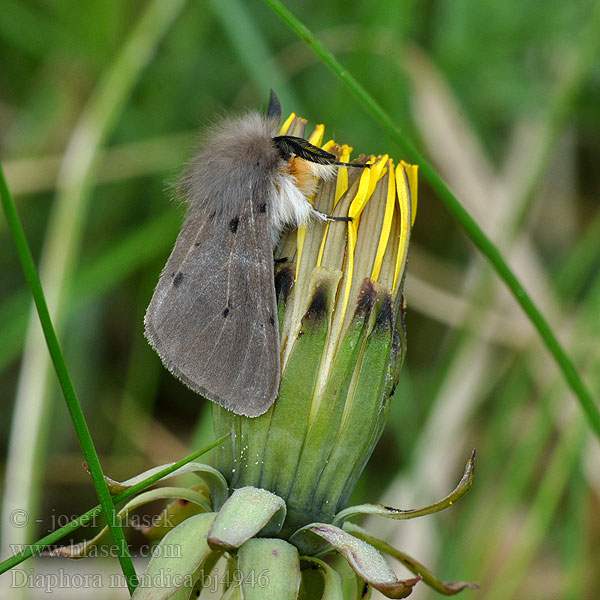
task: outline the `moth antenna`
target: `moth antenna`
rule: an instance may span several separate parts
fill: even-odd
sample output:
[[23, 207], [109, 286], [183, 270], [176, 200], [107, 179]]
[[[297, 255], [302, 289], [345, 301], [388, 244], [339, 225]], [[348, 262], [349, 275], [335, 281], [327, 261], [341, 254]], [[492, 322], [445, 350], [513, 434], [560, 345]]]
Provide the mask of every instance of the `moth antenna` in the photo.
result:
[[284, 160], [288, 160], [293, 155], [313, 163], [327, 165], [335, 164], [336, 156], [312, 144], [306, 139], [294, 136], [277, 136], [272, 139], [279, 151], [281, 156]]

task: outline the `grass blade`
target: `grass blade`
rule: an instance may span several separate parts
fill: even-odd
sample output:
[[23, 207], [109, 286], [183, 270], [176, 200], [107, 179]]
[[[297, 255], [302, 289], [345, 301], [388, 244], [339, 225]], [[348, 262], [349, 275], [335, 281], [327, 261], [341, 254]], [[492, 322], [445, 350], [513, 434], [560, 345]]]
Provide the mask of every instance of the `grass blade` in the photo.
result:
[[[25, 549], [0, 563], [0, 574], [4, 573], [58, 541], [65, 536], [90, 522], [102, 512], [102, 507], [98, 505], [59, 529], [38, 540], [33, 544], [28, 545]], [[209, 445], [164, 469], [118, 494], [111, 498], [112, 504], [116, 505], [123, 501], [127, 500], [171, 473], [223, 443], [232, 434], [228, 434], [216, 440]]]
[[[341, 65], [330, 51], [321, 44], [308, 28], [302, 23], [278, 0], [264, 0], [283, 21], [302, 39], [348, 88], [363, 106], [381, 125], [404, 152], [406, 160], [419, 166], [421, 172], [470, 239], [488, 259], [498, 276], [503, 280], [538, 332], [548, 350], [553, 357], [569, 386], [576, 396], [585, 414], [588, 424], [600, 439], [600, 413], [588, 388], [579, 376], [570, 358], [556, 337], [550, 326], [510, 268], [493, 242], [488, 238], [450, 190], [445, 182], [429, 162], [420, 153], [411, 141], [400, 130], [391, 118], [357, 80]], [[600, 8], [591, 19], [592, 29], [600, 18]]]
[[3, 208], [11, 234], [13, 238], [23, 271], [37, 310], [49, 353], [84, 455], [89, 467], [91, 476], [114, 543], [119, 549], [119, 560], [129, 588], [132, 593], [137, 584], [137, 577], [124, 535], [123, 531], [119, 525], [115, 510], [91, 436], [75, 391], [48, 309], [39, 277], [11, 194], [9, 190], [0, 163], [0, 195]]

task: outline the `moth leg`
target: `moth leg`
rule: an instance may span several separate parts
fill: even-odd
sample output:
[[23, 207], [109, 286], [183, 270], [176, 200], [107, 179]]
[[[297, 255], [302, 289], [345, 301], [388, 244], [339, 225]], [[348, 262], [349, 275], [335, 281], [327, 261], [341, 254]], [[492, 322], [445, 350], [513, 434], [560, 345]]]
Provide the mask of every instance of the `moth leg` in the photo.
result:
[[334, 162], [330, 164], [332, 164], [336, 166], [351, 167], [358, 168], [370, 168], [371, 166], [370, 164], [354, 163], [338, 162]]
[[323, 212], [318, 210], [313, 207], [312, 211], [315, 216], [321, 220], [326, 221], [334, 221], [351, 222], [354, 220], [350, 217], [346, 217], [329, 215]]

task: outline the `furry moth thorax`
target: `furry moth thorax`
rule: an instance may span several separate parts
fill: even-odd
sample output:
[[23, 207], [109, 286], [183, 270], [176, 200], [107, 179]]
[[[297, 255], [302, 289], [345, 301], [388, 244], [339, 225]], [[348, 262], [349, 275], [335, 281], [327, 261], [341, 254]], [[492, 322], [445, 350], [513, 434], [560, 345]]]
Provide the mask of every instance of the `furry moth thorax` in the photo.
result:
[[273, 241], [276, 242], [282, 229], [287, 226], [298, 227], [305, 224], [312, 218], [324, 220], [328, 217], [313, 208], [309, 200], [315, 193], [319, 178], [328, 179], [335, 175], [336, 169], [334, 156], [312, 145], [305, 140], [288, 136], [278, 136], [279, 120], [255, 112], [251, 112], [239, 117], [223, 119], [207, 130], [197, 156], [188, 164], [181, 183], [181, 190], [191, 209], [201, 210], [213, 219], [226, 219], [238, 213], [240, 202], [247, 201], [248, 193], [264, 193], [269, 207], [269, 220]]

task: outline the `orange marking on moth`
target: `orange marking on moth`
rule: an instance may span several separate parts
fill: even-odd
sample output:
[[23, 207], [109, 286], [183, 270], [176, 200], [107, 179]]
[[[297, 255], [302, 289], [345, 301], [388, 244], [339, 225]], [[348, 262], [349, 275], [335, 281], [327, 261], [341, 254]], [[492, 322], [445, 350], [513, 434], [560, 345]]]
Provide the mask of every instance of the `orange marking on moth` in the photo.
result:
[[293, 156], [289, 161], [288, 172], [296, 178], [296, 185], [305, 197], [312, 197], [317, 188], [317, 181], [309, 162], [301, 158]]

